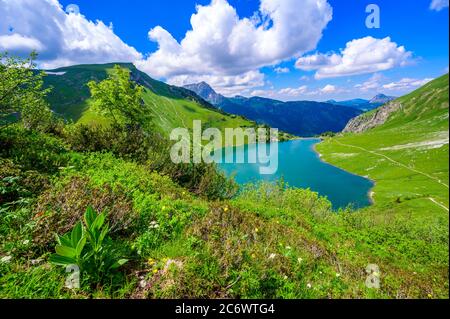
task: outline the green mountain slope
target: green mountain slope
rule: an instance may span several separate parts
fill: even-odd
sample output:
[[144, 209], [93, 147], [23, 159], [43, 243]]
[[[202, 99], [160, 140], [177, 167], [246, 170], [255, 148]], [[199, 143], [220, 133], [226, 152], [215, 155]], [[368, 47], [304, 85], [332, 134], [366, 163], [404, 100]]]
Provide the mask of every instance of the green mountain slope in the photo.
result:
[[[184, 127], [191, 129], [193, 120], [201, 120], [205, 127], [216, 127], [220, 129], [242, 127], [254, 127], [256, 124], [241, 117], [223, 113], [215, 109], [208, 103], [194, 93], [186, 89], [168, 85], [162, 82], [153, 79], [144, 73], [137, 70], [133, 64], [119, 64], [130, 70], [132, 79], [146, 88], [143, 95], [144, 106], [152, 113], [157, 127], [164, 133], [168, 135], [173, 128]], [[103, 65], [81, 65], [49, 70], [45, 79], [46, 85], [54, 88], [49, 97], [49, 102], [53, 110], [67, 119], [83, 123], [104, 123], [108, 121], [90, 109], [90, 93], [86, 84], [91, 80], [100, 81], [106, 78], [115, 64], [105, 64]]]
[[[318, 151], [322, 154], [325, 161], [360, 175], [367, 176], [377, 182], [372, 194], [376, 205], [372, 209], [382, 210], [389, 209], [397, 213], [407, 213], [419, 218], [427, 218], [442, 217], [448, 221], [449, 193], [449, 135], [448, 130], [449, 80], [448, 74], [431, 82], [419, 89], [394, 101], [399, 106], [388, 117], [385, 123], [359, 134], [349, 133], [326, 140], [317, 147]], [[365, 118], [371, 118], [371, 114], [365, 114]]]

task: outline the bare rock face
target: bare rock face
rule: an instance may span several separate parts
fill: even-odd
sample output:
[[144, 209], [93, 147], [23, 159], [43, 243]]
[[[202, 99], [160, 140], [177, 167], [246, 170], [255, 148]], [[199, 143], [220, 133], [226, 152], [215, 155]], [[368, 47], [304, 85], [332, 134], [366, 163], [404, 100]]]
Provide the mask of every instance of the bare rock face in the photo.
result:
[[401, 103], [395, 102], [391, 102], [371, 112], [363, 114], [351, 120], [347, 125], [343, 131], [344, 133], [348, 132], [357, 133], [361, 133], [373, 128], [381, 125], [385, 123], [388, 119], [391, 114], [402, 108]]

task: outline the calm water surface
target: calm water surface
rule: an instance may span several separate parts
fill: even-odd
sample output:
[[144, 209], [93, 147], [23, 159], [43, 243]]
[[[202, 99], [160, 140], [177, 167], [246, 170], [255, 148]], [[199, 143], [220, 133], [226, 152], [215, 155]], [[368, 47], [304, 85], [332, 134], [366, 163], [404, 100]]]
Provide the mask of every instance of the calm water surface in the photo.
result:
[[[276, 181], [283, 177], [289, 186], [301, 188], [309, 188], [323, 196], [326, 196], [332, 203], [334, 209], [342, 208], [352, 204], [356, 208], [362, 208], [371, 204], [369, 193], [374, 184], [368, 179], [355, 175], [323, 162], [314, 150], [313, 146], [321, 141], [318, 139], [303, 139], [280, 143], [278, 144], [279, 154], [279, 163], [277, 173], [273, 175], [259, 175], [259, 169], [261, 164], [238, 164], [234, 163], [230, 164], [219, 164], [219, 167], [224, 170], [227, 175], [234, 175], [236, 181], [240, 184], [262, 181]], [[249, 150], [254, 150], [258, 147], [255, 145], [247, 145], [233, 148], [234, 155], [243, 152], [246, 160]]]

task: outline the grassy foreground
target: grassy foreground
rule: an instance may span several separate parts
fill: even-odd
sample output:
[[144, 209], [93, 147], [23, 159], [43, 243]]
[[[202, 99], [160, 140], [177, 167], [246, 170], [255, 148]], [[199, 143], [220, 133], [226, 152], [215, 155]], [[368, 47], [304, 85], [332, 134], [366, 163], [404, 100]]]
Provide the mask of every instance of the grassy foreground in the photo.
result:
[[[1, 206], [0, 213], [0, 298], [288, 298], [448, 298], [448, 218], [435, 219], [423, 227], [414, 220], [391, 212], [369, 211], [363, 214], [349, 211], [333, 212], [328, 201], [307, 190], [284, 189], [283, 185], [262, 185], [249, 187], [232, 199], [213, 199], [194, 194], [174, 183], [170, 177], [149, 169], [151, 162], [137, 161], [108, 152], [76, 152], [62, 136], [28, 132], [18, 126], [1, 130], [0, 173]], [[107, 212], [112, 231], [107, 246], [129, 262], [100, 283], [82, 275], [81, 289], [65, 289], [65, 269], [48, 262], [56, 244], [53, 234], [63, 235], [73, 227], [90, 204], [98, 211]], [[369, 276], [366, 269], [369, 264], [377, 264], [380, 275], [380, 289], [368, 288], [365, 283]]]

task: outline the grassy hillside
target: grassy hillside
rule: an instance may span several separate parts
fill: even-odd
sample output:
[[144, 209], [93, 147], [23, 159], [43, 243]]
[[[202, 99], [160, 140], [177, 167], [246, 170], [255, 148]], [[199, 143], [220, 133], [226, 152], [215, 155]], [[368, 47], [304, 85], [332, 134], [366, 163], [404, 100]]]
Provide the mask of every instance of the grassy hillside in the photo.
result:
[[449, 86], [448, 74], [431, 82], [410, 94], [395, 100], [402, 105], [401, 109], [391, 114], [387, 122], [382, 125], [361, 134], [350, 133], [326, 140], [317, 147], [324, 160], [335, 165], [363, 176], [367, 176], [377, 182], [372, 194], [376, 205], [371, 209], [384, 210], [392, 209], [395, 214], [400, 213], [410, 215], [418, 221], [425, 219], [445, 218], [448, 223], [449, 191], [449, 156], [448, 109], [449, 99], [448, 92]]
[[[144, 104], [153, 115], [156, 126], [163, 133], [168, 136], [173, 128], [182, 127], [191, 129], [193, 120], [201, 120], [204, 127], [215, 127], [224, 130], [224, 128], [255, 127], [255, 123], [240, 117], [219, 112], [208, 103], [187, 89], [171, 86], [156, 80], [139, 71], [131, 64], [119, 64], [130, 70], [132, 79], [146, 88], [143, 97]], [[107, 120], [100, 115], [95, 113], [90, 107], [90, 93], [86, 85], [90, 80], [100, 81], [106, 78], [114, 65], [109, 63], [104, 65], [80, 65], [48, 71], [48, 75], [45, 79], [46, 85], [54, 87], [49, 97], [49, 101], [53, 110], [67, 119], [82, 123], [89, 124], [107, 123]]]
[[[283, 188], [279, 185], [250, 186], [232, 199], [213, 200], [207, 197], [206, 192], [196, 195], [177, 184], [162, 172], [149, 169], [148, 163], [154, 160], [153, 153], [141, 161], [107, 152], [87, 152], [71, 150], [64, 137], [27, 131], [18, 125], [0, 131], [0, 269], [0, 298], [317, 298], [448, 298], [448, 224], [435, 222], [423, 227], [410, 218], [386, 214], [365, 214], [349, 211], [333, 212], [329, 201], [308, 190]], [[80, 290], [65, 288], [66, 268], [52, 264], [49, 259], [56, 246], [54, 234], [64, 235], [79, 221], [89, 204], [97, 211], [106, 211], [111, 229], [103, 248], [108, 256], [129, 259], [119, 270], [107, 272], [103, 280], [96, 279], [91, 272], [83, 271]], [[370, 263], [379, 266], [380, 289], [369, 288], [366, 284], [369, 274], [365, 271]]]

